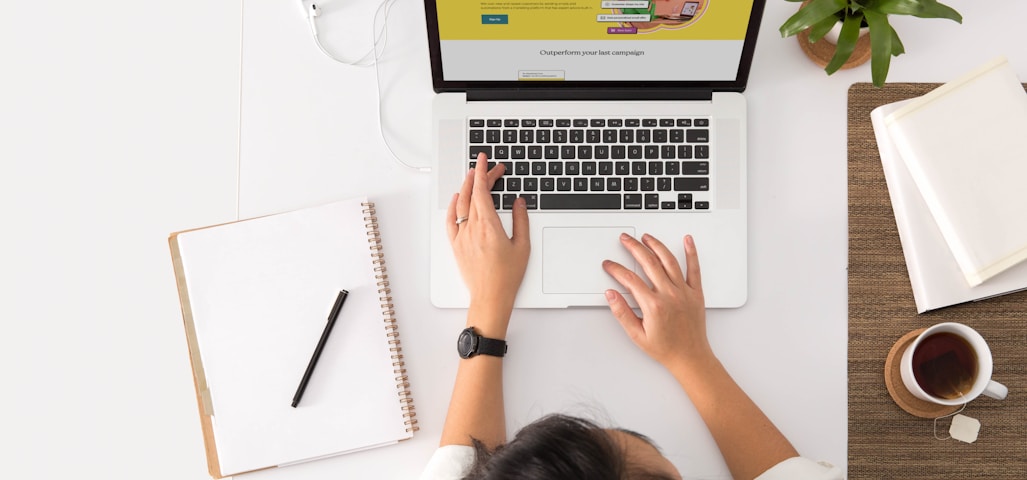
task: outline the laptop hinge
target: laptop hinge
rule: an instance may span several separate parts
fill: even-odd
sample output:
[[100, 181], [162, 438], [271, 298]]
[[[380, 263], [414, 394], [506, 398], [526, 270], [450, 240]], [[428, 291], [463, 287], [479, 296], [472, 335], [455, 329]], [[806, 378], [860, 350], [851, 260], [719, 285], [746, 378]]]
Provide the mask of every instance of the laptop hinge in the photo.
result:
[[603, 100], [607, 101], [642, 100], [688, 100], [692, 101], [711, 100], [713, 91], [709, 89], [683, 89], [661, 88], [629, 89], [631, 90], [600, 88], [576, 88], [550, 89], [525, 88], [521, 89], [493, 89], [477, 90], [471, 89], [466, 92], [468, 101], [570, 101]]

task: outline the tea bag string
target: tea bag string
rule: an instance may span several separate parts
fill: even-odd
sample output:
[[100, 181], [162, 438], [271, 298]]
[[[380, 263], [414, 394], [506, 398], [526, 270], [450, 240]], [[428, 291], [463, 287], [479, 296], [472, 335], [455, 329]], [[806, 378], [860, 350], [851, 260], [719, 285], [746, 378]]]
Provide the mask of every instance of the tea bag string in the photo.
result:
[[954, 416], [960, 413], [966, 409], [967, 403], [963, 403], [963, 404], [959, 409], [954, 412], [948, 414], [934, 419], [933, 434], [936, 440], [940, 440], [941, 441], [951, 439], [951, 435], [940, 437], [937, 432], [938, 430], [938, 421], [947, 418]]

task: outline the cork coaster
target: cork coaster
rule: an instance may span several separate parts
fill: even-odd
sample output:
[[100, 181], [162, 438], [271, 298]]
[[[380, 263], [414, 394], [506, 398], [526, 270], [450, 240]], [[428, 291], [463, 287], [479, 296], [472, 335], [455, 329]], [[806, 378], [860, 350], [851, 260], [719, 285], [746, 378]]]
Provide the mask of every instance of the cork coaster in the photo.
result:
[[[826, 67], [834, 55], [836, 49], [835, 45], [823, 39], [811, 44], [809, 41], [809, 31], [808, 29], [801, 32], [796, 35], [802, 49], [806, 54], [810, 58], [817, 64], [822, 67]], [[869, 34], [860, 36], [851, 57], [839, 68], [842, 70], [853, 68], [867, 62], [871, 57], [870, 41]]]
[[959, 406], [940, 405], [922, 400], [914, 396], [905, 386], [902, 380], [900, 369], [901, 358], [904, 352], [925, 328], [921, 328], [907, 333], [896, 342], [890, 350], [885, 363], [885, 382], [889, 393], [896, 404], [906, 412], [918, 417], [934, 419], [950, 414], [958, 410]]

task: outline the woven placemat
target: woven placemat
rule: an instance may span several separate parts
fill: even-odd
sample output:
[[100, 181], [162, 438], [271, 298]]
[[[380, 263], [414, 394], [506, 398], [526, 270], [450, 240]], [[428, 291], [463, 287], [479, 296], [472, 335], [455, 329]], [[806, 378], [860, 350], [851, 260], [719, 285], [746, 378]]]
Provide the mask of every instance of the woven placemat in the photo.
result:
[[[848, 479], [1027, 479], [1027, 291], [973, 303], [958, 305], [918, 315], [915, 307], [869, 114], [877, 106], [927, 93], [938, 84], [888, 84], [881, 89], [862, 83], [851, 86], [848, 97], [848, 211], [849, 245], [848, 275], [849, 315], [848, 364]], [[978, 419], [982, 424], [978, 440], [973, 444], [933, 438], [933, 421], [908, 414], [891, 399], [884, 381], [885, 360], [891, 347], [908, 332], [946, 321], [962, 322], [980, 331], [994, 353], [994, 379], [1009, 387], [1008, 399], [1000, 402], [983, 396], [969, 404], [963, 414]], [[948, 419], [939, 421], [939, 429], [947, 436]]]

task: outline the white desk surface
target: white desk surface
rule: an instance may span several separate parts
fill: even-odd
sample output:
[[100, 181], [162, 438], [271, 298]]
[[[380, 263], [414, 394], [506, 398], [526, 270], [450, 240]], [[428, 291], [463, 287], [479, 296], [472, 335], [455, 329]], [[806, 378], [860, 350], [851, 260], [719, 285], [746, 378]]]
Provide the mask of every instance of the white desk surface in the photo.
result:
[[[192, 381], [166, 238], [169, 232], [365, 194], [376, 199], [421, 431], [400, 445], [244, 476], [249, 479], [415, 478], [438, 442], [457, 362], [453, 346], [465, 312], [432, 308], [428, 299], [427, 176], [394, 165], [377, 134], [374, 69], [341, 66], [319, 54], [295, 5], [287, 0], [144, 2], [5, 2], [0, 9], [0, 50], [5, 66], [0, 82], [0, 206], [4, 218], [0, 249], [0, 313], [7, 331], [0, 338], [0, 361], [4, 383], [0, 477], [207, 479]], [[803, 55], [793, 38], [781, 39], [776, 28], [796, 9], [794, 3], [768, 0], [746, 97], [749, 103], [750, 295], [744, 308], [709, 312], [711, 342], [728, 369], [806, 457], [846, 464], [846, 91], [853, 82], [869, 81], [869, 65], [827, 77]], [[511, 431], [548, 412], [589, 413], [654, 437], [687, 478], [727, 479], [727, 470], [696, 413], [668, 375], [633, 346], [603, 308], [515, 312], [506, 367], [507, 416]], [[889, 81], [944, 82], [998, 55], [1005, 55], [1027, 81], [1027, 52], [1018, 36], [1027, 3], [1010, 0], [986, 2], [951, 0], [965, 23], [907, 18], [892, 20], [909, 53], [893, 60]], [[390, 40], [382, 66], [385, 132], [400, 157], [426, 166], [431, 92], [422, 1], [399, 0], [390, 19]], [[370, 17], [377, 2], [325, 1], [319, 23], [327, 47], [353, 55], [370, 47]]]

